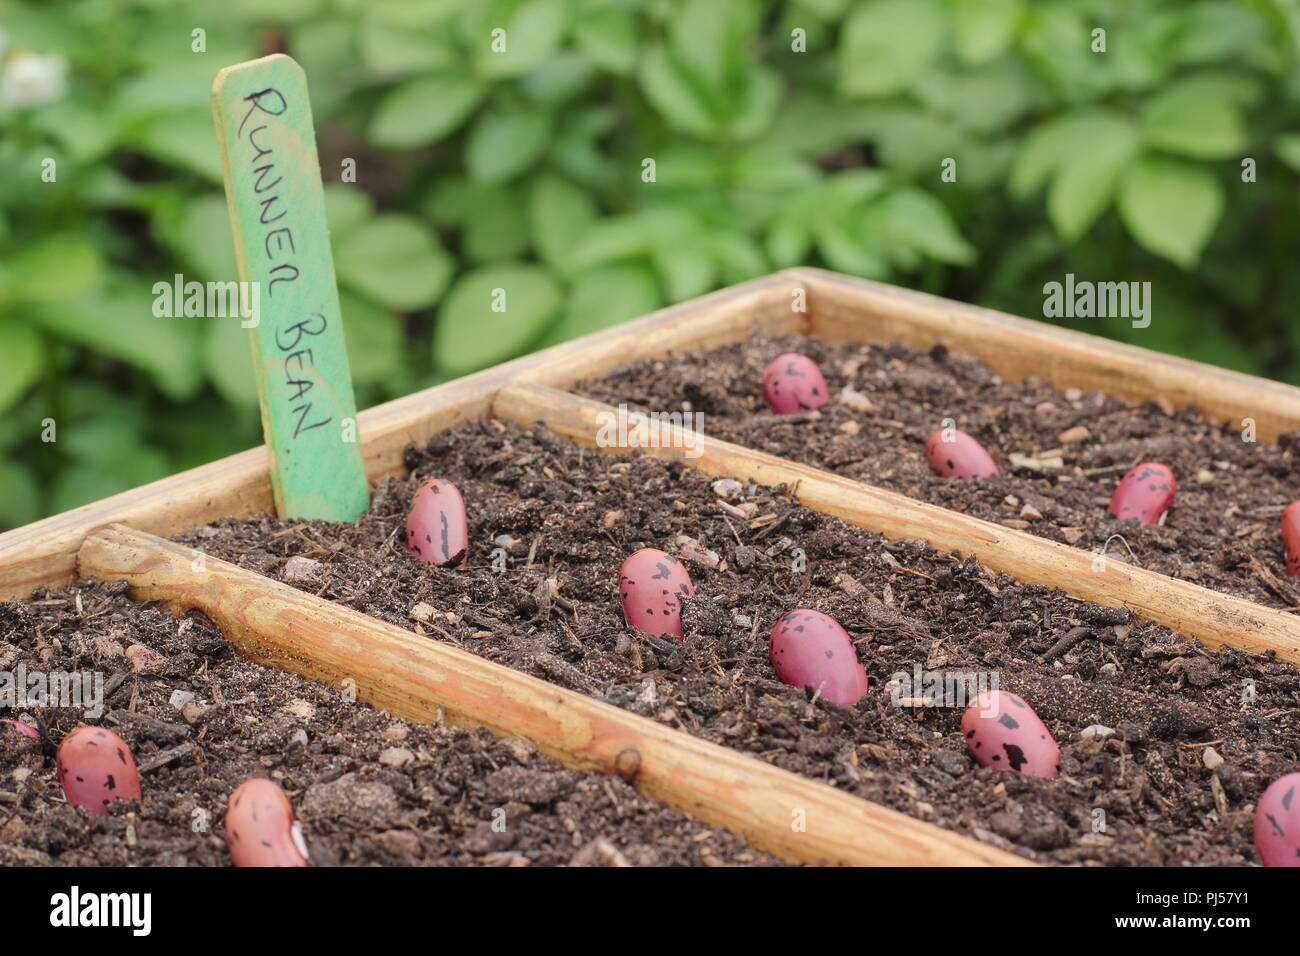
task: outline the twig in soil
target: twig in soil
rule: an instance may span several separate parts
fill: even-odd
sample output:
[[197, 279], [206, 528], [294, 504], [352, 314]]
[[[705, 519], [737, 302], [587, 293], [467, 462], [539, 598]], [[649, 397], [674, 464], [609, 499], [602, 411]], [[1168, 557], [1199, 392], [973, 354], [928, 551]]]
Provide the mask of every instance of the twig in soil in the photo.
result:
[[127, 710], [113, 710], [108, 715], [109, 720], [119, 725], [125, 722], [134, 724], [140, 727], [150, 736], [156, 739], [179, 739], [189, 736], [190, 728], [185, 725], [171, 723], [146, 715]]
[[754, 537], [755, 542], [759, 541], [766, 537], [773, 532], [782, 528], [791, 521], [791, 513], [787, 513], [774, 521], [761, 528]]
[[1043, 661], [1050, 661], [1061, 656], [1086, 637], [1094, 635], [1090, 627], [1078, 626], [1068, 632], [1043, 654]]
[[312, 539], [298, 527], [291, 528], [294, 535], [313, 548], [313, 554], [328, 554], [331, 552], [318, 542]]
[[777, 416], [757, 416], [742, 424], [742, 428], [756, 429], [760, 430], [773, 427], [799, 424], [810, 421], [817, 421], [824, 417], [818, 410]]
[[139, 763], [138, 767], [139, 773], [147, 773], [159, 768], [197, 749], [197, 745], [190, 740], [175, 747], [162, 751]]
[[[724, 521], [739, 545], [743, 546], [743, 542], [742, 540], [729, 520], [724, 516]], [[743, 512], [739, 514], [743, 514]]]
[[103, 693], [105, 701], [111, 701], [113, 697], [129, 676], [128, 672], [124, 671], [111, 675], [105, 683]]
[[907, 574], [922, 578], [929, 581], [934, 581], [933, 577], [923, 572], [906, 567], [895, 561], [893, 569]]
[[448, 640], [457, 646], [463, 648], [464, 646], [460, 641], [449, 632], [438, 625], [429, 622], [425, 622], [426, 625], [440, 634]]
[[1261, 563], [1253, 554], [1247, 565], [1253, 570], [1257, 577], [1268, 589], [1287, 602], [1292, 605], [1300, 604], [1300, 598], [1293, 589], [1285, 584], [1266, 566]]

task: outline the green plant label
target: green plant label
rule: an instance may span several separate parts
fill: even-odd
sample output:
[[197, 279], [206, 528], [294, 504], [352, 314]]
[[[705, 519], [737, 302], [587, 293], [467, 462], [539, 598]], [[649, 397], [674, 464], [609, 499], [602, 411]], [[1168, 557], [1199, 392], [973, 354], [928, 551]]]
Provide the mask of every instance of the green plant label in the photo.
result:
[[213, 107], [240, 277], [253, 288], [258, 308], [250, 329], [257, 382], [277, 511], [281, 517], [352, 521], [369, 505], [369, 490], [355, 424], [356, 412], [330, 244], [306, 76], [293, 58], [277, 54], [222, 69], [213, 83]]

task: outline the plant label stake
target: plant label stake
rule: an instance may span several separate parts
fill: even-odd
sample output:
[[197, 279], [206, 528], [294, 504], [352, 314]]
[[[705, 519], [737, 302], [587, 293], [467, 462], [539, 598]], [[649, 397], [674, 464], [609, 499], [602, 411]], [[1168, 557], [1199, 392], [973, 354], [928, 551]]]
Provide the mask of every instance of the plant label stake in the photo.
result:
[[352, 521], [369, 505], [369, 491], [355, 427], [356, 412], [326, 220], [322, 185], [305, 73], [291, 57], [277, 54], [222, 69], [213, 83], [213, 107], [240, 278], [253, 292], [252, 350], [276, 507], [280, 517]]

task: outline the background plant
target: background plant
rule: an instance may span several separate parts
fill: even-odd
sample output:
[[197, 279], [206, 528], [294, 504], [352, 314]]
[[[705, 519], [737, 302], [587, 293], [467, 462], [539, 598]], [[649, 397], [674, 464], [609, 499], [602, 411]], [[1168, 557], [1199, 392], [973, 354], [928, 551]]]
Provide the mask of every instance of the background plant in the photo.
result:
[[[0, 528], [25, 522], [258, 443], [259, 431], [246, 342], [236, 322], [153, 318], [151, 285], [177, 272], [203, 280], [235, 277], [207, 94], [218, 67], [277, 49], [293, 54], [310, 76], [347, 332], [361, 404], [371, 404], [782, 266], [816, 264], [1032, 316], [1041, 314], [1044, 282], [1064, 277], [1153, 282], [1154, 322], [1141, 331], [1124, 321], [1078, 320], [1074, 326], [1228, 366], [1300, 382], [1295, 324], [1297, 199], [1300, 6], [1290, 0], [789, 0], [0, 0]], [[495, 286], [512, 289], [509, 311], [485, 315], [480, 305]], [[339, 182], [344, 158], [357, 160], [357, 185]], [[489, 51], [494, 27], [507, 30], [508, 53]], [[38, 441], [43, 419], [58, 422], [58, 442]], [[39, 181], [44, 158], [57, 160], [57, 184]], [[943, 159], [956, 159], [957, 181], [941, 181]], [[1094, 28], [1106, 30], [1106, 53], [1092, 52]], [[1242, 182], [1242, 159], [1255, 161], [1257, 182]], [[191, 51], [194, 29], [205, 30], [206, 52]], [[645, 159], [655, 160], [655, 182], [642, 181]]]

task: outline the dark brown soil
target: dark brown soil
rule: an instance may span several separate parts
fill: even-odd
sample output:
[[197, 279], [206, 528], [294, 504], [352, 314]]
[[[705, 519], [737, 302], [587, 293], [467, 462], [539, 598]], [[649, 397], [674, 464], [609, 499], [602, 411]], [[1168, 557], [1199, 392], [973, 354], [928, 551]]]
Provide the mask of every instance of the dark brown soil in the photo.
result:
[[[539, 427], [527, 433], [492, 421], [459, 428], [407, 453], [413, 477], [379, 485], [372, 508], [354, 527], [261, 519], [222, 522], [184, 540], [209, 554], [276, 576], [293, 555], [320, 562], [302, 588], [720, 743], [956, 831], [1049, 863], [1166, 864], [1242, 864], [1256, 861], [1251, 836], [1253, 803], [1269, 781], [1300, 763], [1300, 670], [1241, 652], [1213, 653], [1162, 628], [1040, 586], [1029, 586], [914, 542], [889, 541], [804, 508], [772, 491], [749, 486], [724, 501], [707, 478], [678, 464], [636, 456], [601, 456], [561, 442]], [[1063, 777], [1048, 780], [977, 767], [965, 752], [958, 707], [897, 708], [885, 687], [891, 675], [918, 665], [936, 671], [996, 672], [1001, 687], [1024, 695], [1061, 745]], [[840, 707], [778, 682], [767, 657], [767, 634], [780, 613], [799, 605], [831, 613], [856, 637], [873, 689], [855, 708]], [[625, 627], [616, 596], [617, 569], [630, 551], [656, 546], [686, 557], [699, 594], [687, 607], [684, 643], [636, 634]], [[468, 504], [471, 527], [469, 566], [461, 571], [430, 567], [405, 554], [402, 531], [406, 505], [419, 480], [435, 475], [456, 481]]]
[[[812, 338], [754, 336], [745, 342], [710, 351], [676, 354], [670, 362], [647, 360], [626, 365], [604, 379], [580, 384], [577, 391], [602, 401], [660, 411], [691, 410], [703, 413], [705, 434], [830, 470], [934, 504], [1094, 551], [1113, 534], [1123, 534], [1141, 566], [1274, 607], [1300, 608], [1300, 585], [1287, 577], [1278, 519], [1300, 489], [1300, 432], [1283, 435], [1277, 444], [1245, 442], [1241, 422], [1216, 425], [1191, 408], [1174, 414], [1165, 400], [1135, 404], [1096, 392], [1061, 391], [1039, 378], [1005, 383], [977, 358], [938, 347], [925, 354], [903, 345], [830, 345]], [[776, 416], [768, 411], [761, 392], [762, 373], [771, 360], [784, 351], [803, 352], [820, 364], [833, 399], [812, 415]], [[1178, 495], [1162, 527], [1115, 520], [1106, 509], [1115, 486], [1129, 468], [1149, 459], [1170, 465], [1179, 482]], [[947, 418], [979, 440], [997, 460], [1002, 477], [976, 482], [936, 477], [923, 456], [924, 442]], [[1061, 457], [1061, 468], [1016, 467], [1009, 458], [1013, 453], [1037, 460]], [[1114, 541], [1107, 554], [1128, 560], [1122, 543]], [[1087, 437], [1070, 439], [1069, 429], [1087, 428]]]
[[[142, 771], [143, 801], [114, 803], [112, 816], [100, 819], [65, 803], [53, 769], [53, 748], [65, 733], [86, 720], [77, 708], [37, 708], [2, 714], [40, 724], [45, 736], [35, 741], [0, 723], [0, 865], [229, 865], [223, 822], [227, 795], [250, 776], [271, 776], [285, 789], [303, 823], [313, 860], [317, 865], [570, 865], [771, 863], [726, 830], [705, 826], [640, 794], [619, 779], [565, 770], [522, 740], [498, 740], [487, 732], [404, 723], [313, 682], [239, 659], [207, 619], [198, 614], [179, 620], [157, 605], [136, 605], [115, 588], [95, 585], [71, 593], [38, 594], [29, 602], [0, 603], [0, 670], [102, 671], [106, 701], [101, 723], [116, 730], [130, 744]], [[123, 651], [138, 642], [166, 658], [157, 671], [133, 673]], [[176, 690], [192, 693], [199, 709], [182, 714], [169, 700]]]

